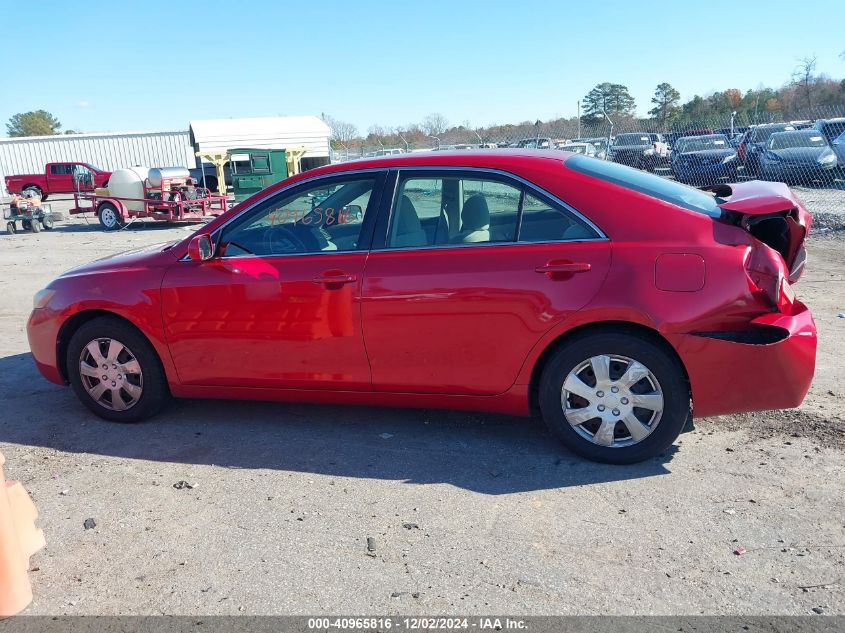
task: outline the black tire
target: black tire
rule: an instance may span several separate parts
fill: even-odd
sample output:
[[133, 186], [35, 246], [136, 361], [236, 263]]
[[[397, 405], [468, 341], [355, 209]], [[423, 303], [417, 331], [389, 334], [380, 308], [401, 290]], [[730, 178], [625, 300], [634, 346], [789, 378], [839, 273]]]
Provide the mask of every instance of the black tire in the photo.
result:
[[[72, 336], [67, 348], [66, 357], [66, 366], [70, 383], [79, 400], [94, 413], [104, 419], [115, 422], [128, 423], [140, 422], [155, 415], [170, 398], [169, 389], [161, 362], [153, 346], [142, 333], [130, 324], [116, 317], [100, 317], [84, 323]], [[92, 341], [105, 338], [118, 341], [128, 349], [141, 367], [141, 394], [134, 403], [124, 410], [114, 410], [105, 406], [91, 396], [83, 383], [80, 365], [80, 360], [83, 352]]]
[[29, 230], [33, 233], [40, 233], [42, 228], [41, 223], [39, 220], [35, 219], [30, 222], [29, 226]]
[[54, 220], [49, 215], [45, 215], [41, 220], [41, 224], [43, 229], [48, 230], [48, 231], [53, 229], [55, 225]]
[[103, 203], [98, 208], [98, 217], [101, 225], [106, 231], [117, 230], [124, 226], [125, 222], [122, 216], [116, 206], [110, 203]]
[[7, 222], [6, 229], [8, 234], [12, 235], [16, 234], [17, 230], [16, 223], [12, 221], [8, 221], [10, 222]]
[[[568, 449], [592, 461], [614, 464], [631, 464], [652, 458], [667, 450], [685, 427], [690, 416], [690, 391], [683, 369], [677, 358], [647, 337], [609, 330], [589, 333], [560, 348], [546, 364], [541, 379], [539, 397], [544, 422]], [[663, 397], [663, 412], [653, 429], [644, 439], [626, 446], [602, 446], [583, 436], [566, 419], [561, 401], [563, 385], [568, 375], [590, 358], [602, 355], [620, 356], [635, 360], [645, 366], [658, 381]], [[615, 433], [623, 435], [627, 432], [624, 423], [616, 422]], [[588, 424], [595, 422], [584, 422], [584, 430]]]
[[24, 188], [21, 193], [26, 197], [27, 192], [29, 192], [34, 196], [41, 197], [42, 200], [46, 199], [41, 188], [37, 186], [31, 185]]
[[31, 229], [32, 222], [29, 220], [23, 219], [25, 220], [21, 220], [22, 228], [25, 231], [30, 231]]

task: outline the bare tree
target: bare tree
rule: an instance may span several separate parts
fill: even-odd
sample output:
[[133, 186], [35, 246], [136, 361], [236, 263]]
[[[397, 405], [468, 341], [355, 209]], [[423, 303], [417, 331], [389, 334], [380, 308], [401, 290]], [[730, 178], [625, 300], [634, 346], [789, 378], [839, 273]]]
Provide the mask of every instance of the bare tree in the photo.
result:
[[345, 144], [358, 137], [358, 131], [356, 125], [336, 119], [330, 116], [326, 116], [325, 121], [331, 130], [331, 139]]
[[448, 121], [442, 114], [436, 113], [427, 115], [420, 125], [420, 127], [425, 134], [431, 136], [437, 136], [445, 132], [448, 127]]
[[812, 99], [813, 93], [813, 87], [816, 82], [815, 72], [817, 64], [817, 58], [814, 54], [812, 57], [805, 57], [799, 60], [799, 64], [793, 73], [793, 81], [800, 94], [802, 94], [806, 100], [807, 109], [812, 108], [813, 103]]
[[381, 143], [382, 139], [383, 139], [390, 134], [385, 130], [385, 128], [379, 125], [373, 125], [368, 128], [367, 136], [368, 140], [374, 140], [378, 143]]

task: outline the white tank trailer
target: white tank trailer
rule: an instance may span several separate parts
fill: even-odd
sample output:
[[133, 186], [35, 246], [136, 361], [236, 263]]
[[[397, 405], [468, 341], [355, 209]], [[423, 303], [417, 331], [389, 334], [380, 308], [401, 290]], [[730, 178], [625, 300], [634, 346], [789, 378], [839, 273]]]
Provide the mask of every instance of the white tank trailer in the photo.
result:
[[[132, 198], [141, 199], [145, 198], [145, 182], [147, 182], [150, 189], [160, 189], [164, 180], [175, 180], [179, 179], [183, 182], [189, 178], [190, 174], [188, 169], [180, 167], [151, 168], [139, 166], [119, 169], [112, 173], [108, 185], [109, 195], [118, 198]], [[124, 201], [127, 210], [138, 211], [144, 210], [144, 203], [136, 201]]]
[[226, 196], [212, 194], [207, 189], [195, 186], [188, 169], [181, 167], [170, 167], [152, 168], [141, 166], [136, 166], [117, 170], [112, 173], [107, 187], [96, 189], [94, 193], [78, 192], [74, 194], [75, 203], [69, 214], [96, 213], [105, 229], [113, 230], [122, 226], [130, 219], [143, 217], [167, 221], [193, 221], [222, 214], [228, 207]]

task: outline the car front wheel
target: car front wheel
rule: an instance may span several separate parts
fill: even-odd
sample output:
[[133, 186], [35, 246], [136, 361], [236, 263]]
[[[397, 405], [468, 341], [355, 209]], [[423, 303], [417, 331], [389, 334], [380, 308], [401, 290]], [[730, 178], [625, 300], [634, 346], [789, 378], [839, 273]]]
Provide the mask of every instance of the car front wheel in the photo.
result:
[[555, 435], [572, 451], [590, 460], [615, 464], [631, 464], [651, 458], [667, 450], [683, 429], [690, 415], [690, 392], [684, 372], [678, 360], [658, 343], [632, 334], [608, 331], [591, 333], [559, 349], [545, 366], [540, 383], [540, 406], [544, 420]]
[[156, 414], [169, 397], [169, 391], [163, 369], [153, 346], [134, 326], [117, 318], [103, 317], [86, 322], [72, 336], [67, 348], [66, 363], [69, 380], [78, 398], [93, 412], [104, 419], [119, 422], [137, 422]]

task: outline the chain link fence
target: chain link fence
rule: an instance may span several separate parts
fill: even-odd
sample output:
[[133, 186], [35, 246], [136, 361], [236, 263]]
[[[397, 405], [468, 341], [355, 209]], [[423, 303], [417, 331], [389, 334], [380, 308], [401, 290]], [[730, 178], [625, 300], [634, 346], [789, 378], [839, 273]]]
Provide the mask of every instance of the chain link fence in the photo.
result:
[[784, 182], [790, 185], [810, 211], [817, 214], [836, 214], [845, 216], [845, 107], [808, 109], [797, 118], [785, 121], [768, 114], [758, 116], [736, 115], [710, 116], [694, 122], [677, 123], [629, 118], [616, 120], [609, 116], [592, 124], [576, 119], [546, 123], [540, 122], [486, 129], [455, 128], [438, 134], [400, 133], [354, 144], [334, 143], [333, 161], [338, 162], [363, 158], [418, 152], [453, 150], [473, 150], [506, 147], [571, 151], [624, 164], [698, 187], [708, 187], [724, 182], [738, 182], [755, 179]]

